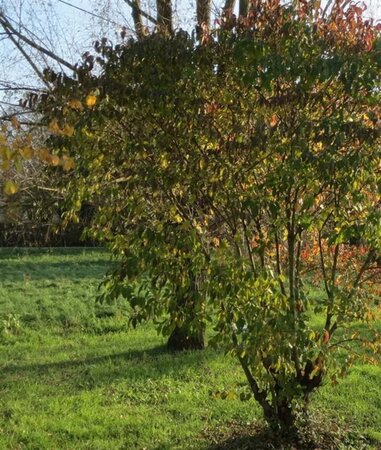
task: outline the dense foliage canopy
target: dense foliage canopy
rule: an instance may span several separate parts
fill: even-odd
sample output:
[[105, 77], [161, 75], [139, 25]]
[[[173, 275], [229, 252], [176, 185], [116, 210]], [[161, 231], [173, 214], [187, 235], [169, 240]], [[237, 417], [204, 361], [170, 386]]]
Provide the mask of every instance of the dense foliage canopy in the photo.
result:
[[[214, 325], [214, 341], [239, 358], [255, 399], [261, 404], [268, 421], [286, 428], [294, 424], [296, 405], [304, 405], [311, 393], [329, 373], [333, 381], [346, 370], [359, 344], [368, 345], [369, 361], [379, 352], [378, 335], [364, 326], [363, 335], [350, 329], [357, 320], [368, 324], [378, 312], [381, 238], [380, 176], [381, 148], [381, 44], [379, 28], [363, 18], [363, 11], [358, 5], [337, 0], [331, 10], [322, 10], [318, 2], [298, 2], [282, 5], [275, 0], [254, 2], [247, 17], [225, 16], [212, 32], [206, 29], [197, 43], [183, 31], [169, 37], [156, 34], [112, 48], [106, 41], [96, 45], [99, 73], [87, 69], [88, 54], [81, 75], [74, 80], [51, 74], [57, 86], [53, 96], [43, 104], [54, 134], [50, 144], [76, 159], [76, 167], [70, 187], [72, 206], [69, 216], [73, 217], [85, 201], [95, 208], [90, 233], [110, 246], [121, 258], [121, 266], [106, 284], [108, 295], [123, 295], [130, 299], [135, 323], [150, 317], [159, 321], [167, 313], [163, 328], [186, 322], [198, 327], [209, 319]], [[319, 298], [310, 297], [310, 287], [313, 283], [323, 286]], [[319, 317], [319, 329], [311, 326], [311, 315]], [[348, 359], [337, 358], [339, 349], [345, 349]], [[132, 280], [139, 278], [139, 289]]]

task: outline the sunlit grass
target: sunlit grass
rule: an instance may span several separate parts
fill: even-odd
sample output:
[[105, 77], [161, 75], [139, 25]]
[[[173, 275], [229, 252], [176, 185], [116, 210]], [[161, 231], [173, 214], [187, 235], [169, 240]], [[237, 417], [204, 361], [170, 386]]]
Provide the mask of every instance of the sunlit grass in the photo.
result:
[[[127, 327], [127, 309], [123, 301], [109, 307], [95, 304], [98, 283], [112, 264], [107, 253], [100, 250], [57, 250], [52, 252], [41, 250], [19, 252], [0, 251], [0, 317], [2, 333], [0, 340], [0, 449], [211, 449], [209, 430], [215, 436], [235, 423], [245, 427], [261, 419], [261, 412], [254, 402], [215, 399], [208, 394], [217, 390], [241, 390], [246, 383], [237, 362], [215, 350], [168, 354], [165, 348], [165, 339], [157, 335], [151, 325], [132, 330]], [[340, 423], [357, 433], [373, 439], [373, 443], [364, 448], [377, 448], [377, 439], [381, 446], [381, 369], [373, 366], [357, 366], [336, 388], [328, 384], [313, 398], [312, 410], [325, 415], [328, 422]], [[353, 448], [343, 442], [344, 448]]]

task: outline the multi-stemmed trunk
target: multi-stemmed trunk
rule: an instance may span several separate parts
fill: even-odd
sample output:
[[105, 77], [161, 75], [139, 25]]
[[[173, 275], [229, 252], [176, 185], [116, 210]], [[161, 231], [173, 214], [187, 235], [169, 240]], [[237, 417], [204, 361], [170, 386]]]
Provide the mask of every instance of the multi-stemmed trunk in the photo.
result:
[[[265, 419], [273, 431], [284, 437], [295, 437], [297, 433], [297, 411], [303, 412], [306, 415], [309, 400], [311, 393], [317, 388], [322, 385], [323, 378], [325, 373], [323, 356], [320, 354], [316, 359], [307, 361], [302, 372], [290, 377], [286, 382], [280, 375], [264, 362], [264, 366], [274, 381], [273, 387], [265, 389], [261, 389], [251, 370], [246, 356], [237, 355], [244, 371], [254, 398], [262, 407]], [[291, 383], [295, 395], [290, 394], [289, 389]], [[317, 364], [319, 364], [320, 369], [316, 370]], [[237, 342], [234, 335], [233, 340]], [[300, 405], [298, 410], [296, 404]]]

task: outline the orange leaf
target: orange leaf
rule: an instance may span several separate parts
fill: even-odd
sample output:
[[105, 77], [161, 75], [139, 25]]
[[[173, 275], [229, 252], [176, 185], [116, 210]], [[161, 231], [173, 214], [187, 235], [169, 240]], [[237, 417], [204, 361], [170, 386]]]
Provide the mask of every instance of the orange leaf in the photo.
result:
[[51, 165], [54, 166], [58, 166], [60, 162], [60, 158], [56, 155], [51, 155], [50, 162]]
[[275, 114], [273, 114], [270, 119], [269, 123], [271, 127], [275, 127], [278, 123], [279, 121], [279, 117]]
[[13, 128], [17, 130], [20, 129], [20, 123], [17, 118], [16, 116], [12, 116], [11, 121]]

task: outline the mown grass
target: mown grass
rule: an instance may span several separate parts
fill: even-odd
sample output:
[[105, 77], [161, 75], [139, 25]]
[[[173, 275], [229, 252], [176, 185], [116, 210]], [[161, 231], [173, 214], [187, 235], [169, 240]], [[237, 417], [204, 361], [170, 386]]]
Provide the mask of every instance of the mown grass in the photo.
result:
[[[261, 448], [258, 439], [256, 446], [232, 437], [234, 429], [253, 434], [262, 414], [254, 402], [216, 399], [209, 395], [210, 391], [244, 389], [245, 381], [237, 362], [214, 349], [172, 355], [165, 350], [165, 341], [150, 325], [134, 330], [127, 329], [127, 306], [122, 302], [109, 306], [97, 305], [95, 299], [98, 283], [112, 264], [107, 253], [100, 250], [37, 250], [17, 251], [1, 250], [0, 258], [0, 449], [176, 449]], [[381, 368], [365, 365], [356, 367], [336, 388], [327, 384], [314, 398], [311, 406], [314, 413], [324, 417], [329, 429], [334, 424], [351, 431], [341, 444], [341, 448], [381, 448]]]

